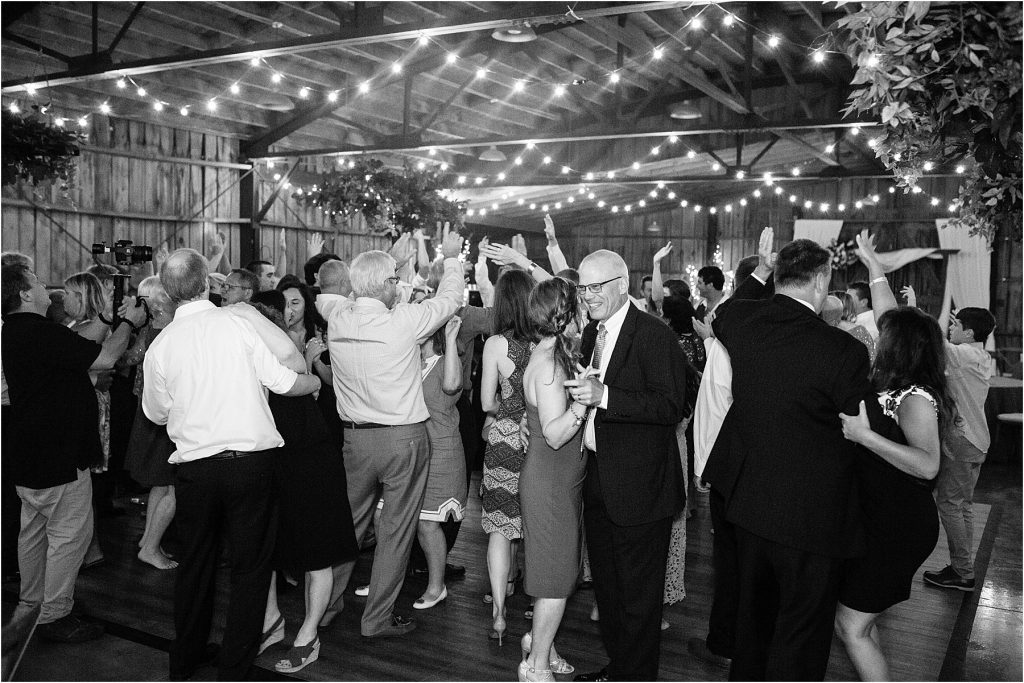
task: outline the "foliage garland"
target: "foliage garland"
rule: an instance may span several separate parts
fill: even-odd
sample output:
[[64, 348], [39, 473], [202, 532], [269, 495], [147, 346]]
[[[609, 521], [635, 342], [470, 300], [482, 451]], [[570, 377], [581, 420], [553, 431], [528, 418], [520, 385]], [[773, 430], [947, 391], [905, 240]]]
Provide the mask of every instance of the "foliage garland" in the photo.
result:
[[75, 159], [80, 155], [80, 146], [86, 139], [84, 134], [53, 124], [39, 105], [32, 105], [30, 111], [16, 113], [6, 109], [2, 113], [2, 185], [14, 185], [21, 179], [29, 182], [34, 186], [45, 181], [60, 181], [61, 196], [67, 197], [74, 187], [77, 174], [77, 163]]
[[332, 222], [362, 213], [370, 230], [380, 234], [394, 235], [447, 222], [454, 226], [462, 226], [466, 205], [449, 197], [451, 178], [431, 170], [417, 170], [405, 165], [400, 172], [385, 167], [384, 162], [377, 159], [359, 159], [351, 165], [327, 173], [307, 192], [297, 191], [291, 196], [308, 206], [314, 206], [326, 212]]
[[1021, 239], [1021, 202], [1022, 121], [1021, 100], [1021, 3], [936, 3], [912, 1], [863, 3], [860, 9], [837, 21], [829, 30], [856, 68], [845, 114], [869, 112], [880, 117], [885, 131], [875, 142], [875, 154], [896, 177], [898, 185], [908, 193], [925, 171], [925, 164], [950, 165], [965, 161], [965, 173], [955, 205], [959, 213], [949, 223], [992, 240], [1002, 226], [1010, 230], [1012, 238]]

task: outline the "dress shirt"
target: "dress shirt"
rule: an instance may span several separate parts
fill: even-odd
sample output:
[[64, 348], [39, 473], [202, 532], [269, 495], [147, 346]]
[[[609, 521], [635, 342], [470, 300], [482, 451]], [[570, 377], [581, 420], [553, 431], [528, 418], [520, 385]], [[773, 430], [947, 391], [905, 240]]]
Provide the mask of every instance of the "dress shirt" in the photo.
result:
[[865, 311], [857, 315], [855, 323], [861, 325], [867, 330], [873, 341], [878, 341], [879, 333], [872, 308]]
[[947, 362], [946, 375], [950, 394], [962, 419], [962, 423], [955, 428], [961, 429], [966, 439], [983, 453], [987, 453], [990, 446], [990, 435], [984, 409], [991, 377], [996, 374], [995, 361], [984, 348], [982, 344], [953, 344], [947, 341], [943, 343]]
[[389, 425], [406, 425], [425, 421], [429, 416], [422, 394], [421, 366], [419, 345], [443, 325], [461, 307], [464, 282], [461, 263], [455, 257], [444, 260], [444, 272], [435, 297], [418, 304], [398, 304], [390, 311], [379, 299], [360, 297], [354, 301], [338, 295], [322, 294], [317, 298], [317, 308], [328, 321], [328, 342], [338, 411], [342, 420], [358, 423], [375, 423]]
[[276, 427], [266, 399], [264, 387], [279, 394], [289, 391], [297, 381], [297, 373], [281, 364], [258, 335], [252, 324], [225, 308], [218, 308], [205, 300], [186, 303], [178, 307], [173, 320], [153, 342], [144, 359], [145, 380], [142, 403], [146, 416], [156, 424], [166, 424], [169, 436], [177, 448], [168, 461], [175, 464], [197, 460], [228, 450], [251, 452], [280, 447], [284, 442]]
[[695, 404], [694, 415], [694, 476], [701, 477], [705, 466], [733, 400], [731, 387], [732, 381], [731, 359], [725, 347], [713, 337], [704, 341], [707, 359]]
[[[606, 332], [605, 342], [599, 362], [600, 366], [597, 376], [603, 384], [606, 371], [627, 313], [629, 302], [626, 302], [604, 322], [604, 328]], [[596, 408], [607, 409], [609, 399], [610, 387], [605, 387], [600, 404], [590, 411], [584, 434], [584, 444], [586, 448], [596, 452], [596, 437], [594, 424], [596, 417]], [[593, 357], [589, 369], [593, 368]]]

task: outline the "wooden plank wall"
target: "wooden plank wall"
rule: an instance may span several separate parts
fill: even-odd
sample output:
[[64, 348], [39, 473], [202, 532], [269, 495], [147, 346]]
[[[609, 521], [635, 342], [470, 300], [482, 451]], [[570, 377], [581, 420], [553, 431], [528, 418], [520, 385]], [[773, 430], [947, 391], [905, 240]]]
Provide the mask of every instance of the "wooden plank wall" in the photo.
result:
[[[774, 226], [778, 245], [792, 239], [795, 218], [828, 218], [845, 220], [840, 239], [849, 240], [864, 227], [878, 235], [880, 249], [939, 246], [933, 220], [948, 216], [946, 208], [959, 187], [957, 178], [938, 178], [922, 182], [922, 194], [888, 193], [893, 181], [878, 179], [818, 182], [781, 180], [782, 195], [762, 187], [762, 199], [749, 198], [750, 186], [746, 186], [747, 193], [717, 202], [717, 215], [710, 215], [707, 207], [697, 215], [689, 208], [652, 208], [643, 213], [608, 215], [598, 220], [560, 223], [555, 215], [561, 244], [571, 264], [576, 265], [589, 252], [602, 247], [619, 252], [630, 266], [632, 291], [638, 290], [641, 277], [650, 273], [653, 253], [670, 239], [677, 247], [662, 267], [668, 277], [682, 272], [687, 263], [699, 267], [708, 263], [716, 241], [722, 248], [725, 270], [733, 270], [740, 259], [756, 252], [758, 237], [763, 226]], [[993, 244], [992, 309], [997, 319], [996, 343], [999, 348], [1021, 348], [1022, 274], [1022, 241], [1008, 238], [1004, 233]], [[940, 307], [946, 268], [943, 261], [923, 260], [899, 270], [892, 278], [897, 287], [912, 283], [924, 309], [937, 314]], [[832, 283], [837, 289], [866, 275], [859, 264], [844, 272], [837, 272]], [[855, 201], [878, 193], [880, 204], [856, 209]], [[940, 198], [939, 206], [930, 206], [929, 196]], [[749, 201], [745, 208], [738, 203], [742, 195]], [[830, 204], [827, 212], [819, 211], [822, 202]], [[803, 208], [806, 200], [814, 202], [811, 210]], [[836, 211], [839, 204], [847, 205], [843, 214]], [[792, 193], [799, 198], [795, 204], [788, 199]], [[657, 220], [659, 231], [650, 229]], [[731, 202], [733, 211], [724, 210]]]
[[[33, 257], [41, 280], [57, 286], [68, 276], [94, 263], [89, 251], [93, 242], [128, 239], [157, 248], [166, 241], [171, 249], [186, 246], [208, 253], [216, 232], [226, 236], [229, 262], [237, 268], [239, 264], [239, 179], [245, 171], [238, 163], [238, 140], [217, 135], [115, 118], [90, 116], [88, 143], [79, 160], [77, 186], [66, 199], [52, 185], [3, 187], [0, 241], [4, 250], [19, 250]], [[275, 261], [280, 228], [285, 228], [290, 271], [299, 272], [306, 257], [305, 240], [311, 229], [331, 231], [330, 224], [312, 210], [298, 209], [293, 214], [279, 200], [267, 217], [268, 222], [258, 237], [265, 259]], [[349, 257], [370, 248], [388, 248], [389, 239], [366, 234], [361, 220], [337, 231], [338, 253]], [[269, 196], [266, 182], [257, 182], [259, 197]]]

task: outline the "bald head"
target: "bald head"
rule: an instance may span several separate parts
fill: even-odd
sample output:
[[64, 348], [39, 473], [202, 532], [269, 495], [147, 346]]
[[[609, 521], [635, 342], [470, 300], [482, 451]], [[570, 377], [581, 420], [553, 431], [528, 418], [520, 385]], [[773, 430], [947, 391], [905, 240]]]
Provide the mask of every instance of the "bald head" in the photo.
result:
[[183, 248], [173, 252], [163, 264], [160, 271], [160, 281], [171, 300], [176, 303], [205, 299], [208, 297], [209, 286], [208, 277], [208, 262], [200, 253], [193, 249]]
[[844, 303], [837, 297], [833, 295], [829, 295], [825, 299], [820, 316], [825, 322], [834, 327], [838, 325], [842, 319], [844, 310]]
[[318, 278], [322, 293], [335, 294], [339, 294], [343, 296], [347, 296], [352, 292], [349, 267], [346, 263], [340, 260], [330, 260], [322, 264], [318, 272]]
[[[581, 263], [579, 270], [579, 282], [581, 287], [585, 287], [583, 298], [589, 317], [593, 320], [603, 321], [609, 318], [628, 302], [629, 270], [621, 256], [609, 250], [598, 250], [585, 257]], [[592, 291], [595, 287], [599, 291]]]

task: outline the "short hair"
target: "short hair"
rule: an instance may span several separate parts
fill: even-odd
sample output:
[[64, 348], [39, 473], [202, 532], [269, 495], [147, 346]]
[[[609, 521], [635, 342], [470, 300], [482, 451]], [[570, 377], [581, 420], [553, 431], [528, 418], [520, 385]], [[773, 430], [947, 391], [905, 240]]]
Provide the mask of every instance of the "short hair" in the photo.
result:
[[31, 275], [35, 275], [27, 264], [16, 261], [10, 264], [2, 264], [2, 282], [0, 282], [0, 304], [2, 315], [6, 316], [10, 313], [20, 308], [22, 304], [20, 296], [21, 292], [31, 290], [33, 286]]
[[703, 266], [697, 273], [698, 278], [707, 284], [709, 284], [716, 290], [721, 291], [724, 289], [725, 279], [723, 271], [718, 266]]
[[209, 288], [208, 275], [208, 263], [205, 257], [196, 250], [188, 248], [181, 248], [173, 252], [165, 261], [161, 267], [159, 276], [164, 288], [172, 302], [178, 303], [199, 298]]
[[350, 280], [353, 291], [357, 297], [366, 297], [377, 298], [384, 294], [386, 285], [385, 280], [390, 277], [394, 277], [397, 263], [391, 255], [383, 251], [377, 250], [371, 250], [360, 254], [353, 259], [350, 269]]
[[649, 282], [652, 282], [653, 278], [651, 275], [646, 275], [641, 278], [641, 288], [645, 283]]
[[823, 305], [820, 316], [826, 323], [833, 327], [837, 326], [844, 318], [844, 304], [842, 300], [833, 293], [827, 296]]
[[322, 264], [318, 272], [320, 273], [320, 285], [321, 289], [331, 286], [350, 281], [350, 269], [347, 263], [339, 259], [326, 262]]
[[87, 271], [73, 274], [64, 281], [65, 289], [69, 292], [73, 291], [81, 295], [83, 307], [80, 316], [77, 320], [92, 320], [100, 316], [106, 307], [104, 296], [103, 287], [100, 281], [93, 273]]
[[315, 275], [326, 262], [333, 260], [341, 260], [340, 257], [332, 253], [321, 253], [315, 255], [307, 260], [303, 267], [304, 277], [306, 284], [313, 287], [316, 283]]
[[554, 275], [556, 276], [568, 280], [577, 286], [580, 281], [580, 276], [578, 270], [571, 268], [565, 268]]
[[528, 340], [532, 337], [529, 310], [529, 298], [534, 285], [534, 279], [523, 270], [509, 269], [500, 275], [495, 285], [493, 307], [494, 330], [498, 335], [510, 330], [514, 337], [520, 340]]
[[857, 316], [856, 307], [852, 297], [844, 290], [836, 290], [830, 292], [830, 296], [834, 296], [842, 302], [843, 306], [841, 319], [850, 322], [854, 322]]
[[996, 327], [996, 320], [992, 313], [987, 309], [976, 307], [968, 307], [959, 309], [954, 316], [960, 321], [963, 328], [974, 332], [974, 342], [985, 342]]
[[806, 239], [798, 239], [788, 243], [779, 251], [774, 274], [774, 278], [776, 286], [799, 286], [808, 284], [815, 275], [823, 272], [830, 273], [830, 264], [831, 256], [829, 251], [812, 240]]
[[93, 264], [86, 269], [86, 272], [93, 274], [103, 285], [112, 280], [114, 275], [120, 274], [120, 270], [114, 266], [107, 264]]
[[28, 267], [30, 271], [33, 267], [33, 261], [32, 257], [17, 251], [6, 251], [1, 253], [0, 254], [0, 265], [4, 266], [21, 264]]
[[629, 283], [629, 269], [627, 265], [620, 255], [612, 251], [604, 249], [599, 249], [587, 255], [581, 262], [581, 268], [589, 262], [595, 260], [604, 261], [618, 276], [622, 277], [627, 284]]
[[847, 291], [852, 290], [856, 292], [858, 298], [866, 300], [868, 308], [872, 308], [872, 299], [870, 285], [864, 281], [851, 282], [847, 287]]
[[741, 259], [737, 265], [734, 274], [734, 290], [743, 284], [753, 273], [759, 263], [759, 257], [756, 255], [750, 255]]
[[259, 277], [261, 273], [261, 266], [274, 266], [270, 262], [263, 260], [253, 260], [245, 265], [245, 269]]
[[151, 303], [161, 305], [171, 303], [170, 298], [160, 280], [159, 276], [149, 276], [140, 282], [137, 289], [137, 293], [139, 297], [144, 297], [150, 300]]
[[242, 281], [246, 287], [252, 290], [254, 294], [259, 292], [260, 286], [258, 277], [252, 271], [245, 269], [232, 269], [228, 275], [237, 275]]

